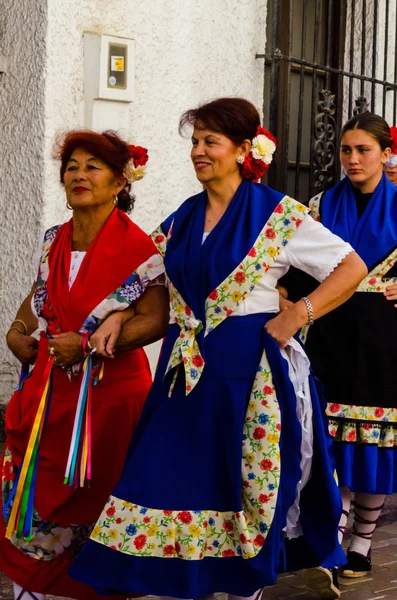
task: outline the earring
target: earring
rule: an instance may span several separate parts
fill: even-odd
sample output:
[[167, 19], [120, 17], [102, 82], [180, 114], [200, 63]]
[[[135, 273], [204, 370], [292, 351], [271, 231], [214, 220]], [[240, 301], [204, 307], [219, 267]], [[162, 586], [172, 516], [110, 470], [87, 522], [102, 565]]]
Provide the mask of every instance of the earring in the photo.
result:
[[245, 158], [244, 156], [240, 154], [237, 158], [236, 160], [238, 164], [242, 165], [244, 162]]
[[119, 196], [115, 195], [113, 197], [113, 202], [116, 207], [118, 203], [118, 197]]
[[73, 208], [68, 202], [67, 200], [66, 203], [66, 208], [69, 210], [73, 210]]

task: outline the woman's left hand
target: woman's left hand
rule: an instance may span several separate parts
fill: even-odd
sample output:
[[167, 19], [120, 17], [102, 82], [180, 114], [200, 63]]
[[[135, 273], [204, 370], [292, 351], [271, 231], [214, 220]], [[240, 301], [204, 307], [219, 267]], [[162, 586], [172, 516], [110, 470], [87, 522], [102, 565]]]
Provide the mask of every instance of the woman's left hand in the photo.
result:
[[84, 354], [82, 344], [82, 336], [74, 332], [68, 332], [66, 333], [62, 333], [51, 338], [48, 343], [48, 348], [49, 354], [55, 356], [55, 363], [57, 366], [64, 367], [70, 366], [79, 362], [84, 358]]
[[294, 336], [299, 329], [304, 326], [307, 321], [307, 312], [305, 306], [301, 307], [301, 301], [286, 310], [282, 311], [274, 318], [268, 321], [265, 326], [266, 331], [275, 339], [281, 348], [285, 348], [287, 345], [290, 338]]
[[[386, 286], [386, 290], [384, 294], [387, 300], [392, 301], [397, 300], [397, 284], [393, 284], [387, 287]], [[393, 305], [397, 308], [397, 304]]]

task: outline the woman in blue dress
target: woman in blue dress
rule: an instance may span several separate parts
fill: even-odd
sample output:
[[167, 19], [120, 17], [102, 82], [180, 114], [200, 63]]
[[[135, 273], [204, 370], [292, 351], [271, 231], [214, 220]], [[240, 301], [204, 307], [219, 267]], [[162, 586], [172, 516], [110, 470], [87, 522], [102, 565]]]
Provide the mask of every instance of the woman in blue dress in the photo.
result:
[[[394, 145], [388, 123], [381, 117], [367, 112], [353, 118], [344, 125], [341, 136], [340, 157], [346, 176], [333, 188], [312, 198], [309, 203], [312, 216], [347, 242], [351, 243], [366, 264], [369, 272], [350, 299], [336, 310], [322, 318], [309, 328], [305, 346], [315, 373], [323, 383], [329, 421], [329, 431], [334, 440], [336, 467], [343, 503], [343, 510], [340, 526], [340, 540], [342, 540], [354, 492], [354, 513], [353, 534], [347, 554], [347, 564], [340, 569], [343, 576], [356, 578], [367, 575], [371, 569], [371, 541], [386, 495], [397, 492], [397, 373], [396, 369], [397, 357], [397, 189], [384, 172], [384, 165], [390, 163], [390, 152]], [[299, 290], [287, 283], [294, 276], [290, 272], [285, 283], [296, 300], [310, 289], [315, 289], [317, 282], [303, 282], [306, 277], [301, 273], [298, 278]], [[316, 587], [316, 580], [320, 573], [311, 572], [306, 575], [307, 581]]]
[[[364, 264], [351, 247], [312, 219], [305, 207], [284, 195], [254, 181], [265, 173], [275, 148], [274, 138], [260, 126], [259, 114], [252, 104], [240, 98], [221, 98], [184, 114], [180, 126], [193, 125], [191, 159], [203, 191], [187, 200], [153, 235], [164, 254], [171, 305], [171, 322], [162, 347], [155, 380], [127, 455], [123, 474], [99, 519], [89, 542], [72, 567], [70, 575], [103, 593], [150, 594], [180, 598], [193, 598], [217, 592], [248, 598], [275, 581], [281, 571], [321, 564], [337, 565], [346, 562], [336, 536], [341, 507], [329, 452], [331, 440], [327, 432], [323, 406], [310, 371], [308, 359], [294, 335], [306, 323], [320, 317], [347, 300], [367, 272]], [[322, 283], [315, 292], [279, 315], [277, 281], [293, 265], [305, 270]], [[95, 338], [98, 351], [112, 353], [111, 346], [101, 343], [99, 331]]]

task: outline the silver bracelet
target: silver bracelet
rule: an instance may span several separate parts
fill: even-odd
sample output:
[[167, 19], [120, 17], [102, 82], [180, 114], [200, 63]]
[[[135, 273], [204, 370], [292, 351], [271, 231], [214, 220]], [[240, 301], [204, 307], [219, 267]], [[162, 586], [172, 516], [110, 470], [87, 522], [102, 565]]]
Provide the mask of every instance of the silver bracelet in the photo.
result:
[[306, 297], [302, 297], [302, 299], [305, 303], [307, 310], [308, 316], [308, 320], [307, 324], [311, 326], [314, 322], [314, 317], [313, 308], [310, 300]]

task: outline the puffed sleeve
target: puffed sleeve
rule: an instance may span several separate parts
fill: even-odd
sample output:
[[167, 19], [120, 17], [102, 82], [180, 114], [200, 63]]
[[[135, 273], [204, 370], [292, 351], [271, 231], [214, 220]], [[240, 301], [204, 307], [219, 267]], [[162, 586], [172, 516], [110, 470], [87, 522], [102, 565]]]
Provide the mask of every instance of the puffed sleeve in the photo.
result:
[[39, 244], [35, 252], [33, 259], [33, 280], [36, 281], [37, 279], [39, 268], [42, 251], [43, 242], [44, 242], [45, 231], [43, 231], [40, 235]]
[[279, 257], [277, 262], [281, 263], [285, 266], [292, 266], [310, 275], [320, 282], [324, 280], [353, 249], [349, 243], [345, 242], [338, 236], [334, 234], [320, 223], [314, 220], [308, 215], [304, 219]]

